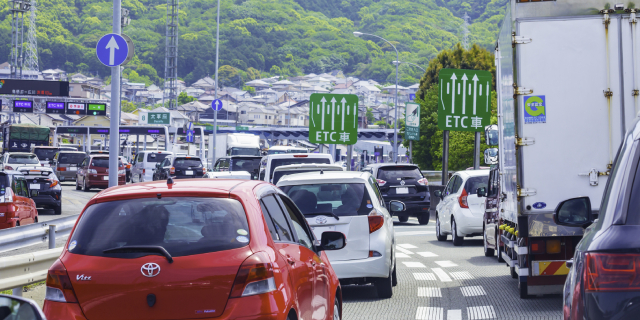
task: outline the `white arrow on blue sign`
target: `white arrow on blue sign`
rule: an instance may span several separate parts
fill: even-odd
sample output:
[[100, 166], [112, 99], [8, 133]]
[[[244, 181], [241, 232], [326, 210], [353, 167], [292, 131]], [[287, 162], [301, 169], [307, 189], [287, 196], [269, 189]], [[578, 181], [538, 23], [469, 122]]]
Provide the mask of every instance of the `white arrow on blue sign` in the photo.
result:
[[192, 130], [188, 130], [187, 133], [186, 137], [186, 141], [189, 143], [193, 143], [194, 141], [194, 131]]
[[220, 99], [216, 99], [212, 101], [212, 109], [215, 111], [220, 111], [222, 108], [223, 104], [221, 100]]
[[107, 34], [100, 39], [97, 44], [96, 48], [96, 52], [97, 56], [101, 63], [105, 65], [110, 67], [117, 66], [121, 65], [127, 58], [129, 51], [128, 45], [125, 39], [121, 36], [117, 34]]

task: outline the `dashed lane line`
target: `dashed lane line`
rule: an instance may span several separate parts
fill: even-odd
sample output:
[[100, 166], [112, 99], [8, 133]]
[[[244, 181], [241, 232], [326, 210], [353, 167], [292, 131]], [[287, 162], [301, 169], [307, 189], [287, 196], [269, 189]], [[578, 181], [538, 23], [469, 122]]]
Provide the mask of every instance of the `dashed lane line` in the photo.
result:
[[443, 320], [443, 308], [433, 307], [418, 307], [416, 315], [416, 320]]
[[420, 262], [410, 262], [404, 261], [401, 263], [405, 264], [406, 267], [411, 268], [426, 268], [426, 266]]
[[420, 235], [426, 235], [435, 234], [435, 231], [409, 231], [405, 232], [395, 232], [395, 236], [403, 236]]
[[456, 310], [448, 310], [447, 313], [447, 320], [462, 320], [462, 310], [458, 309]]
[[397, 250], [409, 255], [415, 254], [412, 251], [405, 249], [399, 246], [396, 246], [396, 248]]
[[418, 290], [418, 297], [442, 297], [441, 288], [437, 287], [419, 287]]
[[413, 249], [418, 248], [417, 246], [410, 244], [398, 244], [398, 246], [403, 248], [406, 249]]
[[447, 267], [454, 267], [459, 266], [451, 261], [435, 261], [435, 263], [439, 265], [439, 266], [444, 268]]
[[396, 258], [410, 258], [410, 256], [404, 253], [398, 252], [396, 253], [395, 254]]
[[465, 280], [474, 279], [474, 278], [469, 272], [465, 271], [460, 271], [462, 272], [450, 272], [451, 277], [456, 280]]
[[432, 252], [420, 252], [416, 253], [424, 257], [437, 257], [438, 255]]
[[460, 287], [463, 296], [467, 297], [474, 296], [479, 296], [486, 295], [486, 293], [483, 288], [482, 286], [469, 286], [465, 287]]
[[447, 273], [440, 268], [432, 268], [431, 270], [436, 274], [441, 281], [446, 282], [451, 282], [452, 280]]
[[497, 318], [496, 317], [495, 311], [493, 306], [479, 306], [475, 307], [467, 307], [467, 312], [469, 319], [470, 320], [493, 319]]
[[436, 281], [436, 278], [434, 274], [432, 273], [413, 273], [415, 280], [422, 281]]

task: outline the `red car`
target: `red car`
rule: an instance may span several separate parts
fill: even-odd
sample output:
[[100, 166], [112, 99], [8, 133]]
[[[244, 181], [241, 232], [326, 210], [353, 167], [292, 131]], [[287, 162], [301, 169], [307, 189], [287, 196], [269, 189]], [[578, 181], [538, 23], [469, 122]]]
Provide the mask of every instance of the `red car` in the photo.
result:
[[[4, 229], [38, 222], [38, 214], [35, 202], [31, 198], [31, 194], [26, 180], [21, 172], [5, 170], [0, 172], [0, 229]], [[33, 196], [38, 196], [36, 191]]]
[[300, 319], [341, 319], [342, 299], [340, 283], [324, 251], [342, 249], [346, 243], [345, 235], [339, 232], [326, 231], [318, 242], [303, 216], [292, 200], [272, 185], [261, 181], [233, 180], [186, 179], [138, 183], [109, 189], [100, 193], [90, 200], [78, 220], [62, 254], [48, 272], [44, 311], [48, 319], [269, 319], [287, 320]]
[[[89, 155], [79, 165], [77, 170], [76, 185], [76, 190], [88, 191], [92, 188], [108, 188], [109, 184], [109, 175], [108, 171], [109, 165], [109, 157], [101, 155]], [[118, 185], [125, 185], [125, 166], [119, 158], [118, 163]]]

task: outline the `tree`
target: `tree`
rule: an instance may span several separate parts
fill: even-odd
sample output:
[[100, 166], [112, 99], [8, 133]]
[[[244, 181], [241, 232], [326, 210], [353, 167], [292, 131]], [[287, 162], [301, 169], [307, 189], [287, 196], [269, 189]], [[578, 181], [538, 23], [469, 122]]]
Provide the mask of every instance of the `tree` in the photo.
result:
[[178, 105], [183, 105], [196, 100], [196, 98], [189, 96], [188, 96], [186, 92], [181, 92], [178, 96]]
[[388, 126], [385, 120], [380, 120], [376, 122], [375, 121], [374, 125], [383, 126], [385, 128], [389, 127]]
[[372, 112], [372, 108], [367, 107], [366, 114], [367, 122], [369, 123], [373, 123], [375, 120], [374, 116]]
[[122, 112], [130, 113], [134, 111], [135, 111], [136, 107], [137, 109], [136, 105], [131, 102], [125, 100], [121, 101], [121, 108]]
[[249, 92], [251, 95], [255, 94], [255, 88], [250, 86], [243, 86], [242, 90], [245, 91]]

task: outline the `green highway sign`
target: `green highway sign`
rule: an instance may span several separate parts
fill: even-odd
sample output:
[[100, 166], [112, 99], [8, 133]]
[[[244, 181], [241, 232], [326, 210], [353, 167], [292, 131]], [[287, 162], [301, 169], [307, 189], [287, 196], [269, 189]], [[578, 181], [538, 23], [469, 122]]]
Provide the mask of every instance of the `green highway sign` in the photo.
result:
[[141, 123], [152, 124], [161, 124], [170, 125], [170, 113], [168, 112], [147, 112], [145, 113], [140, 113], [140, 121]]
[[420, 140], [419, 128], [420, 124], [420, 106], [418, 103], [414, 103], [408, 102], [410, 103], [406, 103], [405, 114], [405, 132], [404, 139], [411, 140], [416, 140], [414, 141]]
[[336, 144], [351, 145], [357, 143], [358, 116], [358, 96], [351, 94], [320, 94], [316, 93], [311, 95], [309, 102], [309, 141], [313, 143]]
[[441, 69], [439, 73], [438, 127], [442, 130], [459, 131], [471, 131], [480, 132], [484, 131], [484, 127], [490, 124], [491, 108], [490, 101], [492, 77], [491, 73], [487, 71], [452, 69]]
[[249, 127], [245, 126], [236, 126], [236, 131], [248, 131], [249, 129]]
[[90, 103], [87, 105], [88, 109], [87, 115], [97, 115], [106, 116], [106, 104], [100, 103]]

